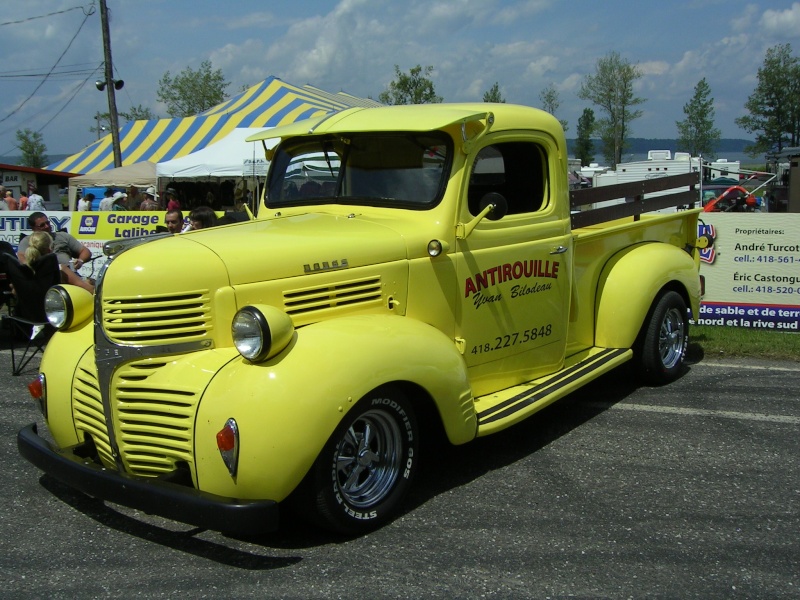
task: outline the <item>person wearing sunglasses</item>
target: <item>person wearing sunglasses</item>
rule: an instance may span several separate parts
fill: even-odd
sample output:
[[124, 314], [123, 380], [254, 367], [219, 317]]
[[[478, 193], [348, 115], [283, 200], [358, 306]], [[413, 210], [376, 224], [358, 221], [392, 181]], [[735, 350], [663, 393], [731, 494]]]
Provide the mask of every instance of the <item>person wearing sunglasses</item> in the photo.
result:
[[[45, 213], [36, 210], [28, 216], [28, 224], [32, 232], [42, 231], [48, 233], [53, 239], [53, 251], [57, 256], [60, 264], [71, 264], [77, 272], [91, 257], [91, 251], [78, 240], [65, 231], [53, 232], [51, 222]], [[30, 242], [30, 235], [20, 238], [17, 254], [21, 264], [26, 263], [25, 252]]]

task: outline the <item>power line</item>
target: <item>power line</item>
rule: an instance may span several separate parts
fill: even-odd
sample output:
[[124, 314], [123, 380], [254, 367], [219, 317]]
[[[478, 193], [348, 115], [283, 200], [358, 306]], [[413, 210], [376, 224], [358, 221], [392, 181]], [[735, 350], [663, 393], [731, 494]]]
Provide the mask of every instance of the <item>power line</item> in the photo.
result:
[[[0, 77], [17, 75], [22, 74], [24, 75], [29, 73], [31, 69], [20, 69], [16, 70], [0, 71]], [[75, 63], [71, 64], [61, 65], [61, 68], [65, 69], [68, 68], [77, 68], [81, 67], [86, 68], [93, 68], [94, 63], [84, 62], [86, 63]], [[43, 71], [42, 75], [45, 73]]]
[[[51, 13], [43, 15], [35, 16], [15, 21], [0, 23], [0, 26], [3, 26], [15, 24], [20, 24], [43, 18], [57, 15], [66, 13], [75, 10], [79, 9], [84, 10], [84, 14], [86, 14], [86, 11], [83, 6], [76, 6], [64, 10]], [[92, 5], [89, 10], [89, 14], [94, 13], [94, 8]]]
[[44, 84], [56, 68], [79, 34], [89, 17], [94, 14], [95, 10], [93, 5], [87, 14], [85, 11], [85, 16], [78, 29], [56, 62], [47, 74], [29, 96], [16, 108], [6, 116], [0, 119], [0, 123], [4, 122], [24, 107]]
[[68, 106], [78, 93], [86, 84], [89, 80], [93, 78], [95, 74], [100, 68], [99, 65], [95, 70], [90, 73], [76, 88], [73, 94], [69, 97], [65, 103], [42, 127], [38, 129], [38, 132], [41, 132]]
[[[88, 73], [95, 73], [96, 69], [83, 69], [81, 70], [77, 70], [61, 71], [49, 74], [49, 79], [64, 79], [75, 78], [75, 76], [80, 76], [85, 75]], [[33, 78], [38, 78], [48, 74], [40, 73], [32, 73], [30, 74], [6, 75], [0, 75], [0, 79], [9, 80], [18, 80], [22, 81]]]

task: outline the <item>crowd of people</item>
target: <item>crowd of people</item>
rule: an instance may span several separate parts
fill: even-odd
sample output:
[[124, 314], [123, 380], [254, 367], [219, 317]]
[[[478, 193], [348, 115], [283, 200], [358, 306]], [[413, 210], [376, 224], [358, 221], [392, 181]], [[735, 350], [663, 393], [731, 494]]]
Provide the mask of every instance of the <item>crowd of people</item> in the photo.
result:
[[[110, 187], [105, 190], [104, 197], [99, 201], [98, 211], [152, 211], [180, 209], [181, 205], [178, 192], [173, 188], [167, 188], [164, 194], [166, 201], [162, 204], [159, 199], [159, 195], [155, 187], [151, 186], [140, 193], [138, 187], [132, 186], [125, 192]], [[76, 207], [77, 211], [93, 211], [93, 203], [97, 197], [91, 192], [83, 196], [79, 195]]]
[[[44, 212], [44, 201], [34, 188], [28, 196], [23, 194], [18, 198], [14, 198], [13, 193], [0, 185], [0, 210], [32, 211], [26, 218], [31, 234], [21, 234], [15, 258], [12, 246], [6, 243], [8, 256], [5, 260], [15, 260], [23, 269], [28, 269], [32, 277], [39, 277], [40, 273], [49, 278], [51, 273], [54, 281], [77, 286], [93, 293], [96, 285], [92, 277], [83, 277], [79, 272], [85, 263], [94, 259], [91, 250], [65, 230], [53, 231], [52, 221]], [[229, 215], [219, 218], [212, 207], [204, 205], [194, 207], [185, 219], [176, 190], [170, 187], [164, 192], [166, 204], [159, 203], [159, 195], [154, 187], [148, 187], [139, 198], [135, 197], [136, 206], [130, 210], [165, 211], [165, 231], [172, 234], [178, 234], [235, 222]], [[128, 210], [129, 193], [109, 190], [100, 202], [100, 210]], [[96, 198], [91, 192], [80, 198], [76, 206], [78, 211], [90, 211]], [[10, 291], [16, 296], [13, 284]]]
[[31, 189], [30, 195], [26, 195], [25, 191], [21, 191], [19, 198], [15, 198], [12, 190], [7, 190], [4, 185], [0, 185], [0, 210], [23, 211], [39, 211], [45, 209], [44, 200], [35, 187]]

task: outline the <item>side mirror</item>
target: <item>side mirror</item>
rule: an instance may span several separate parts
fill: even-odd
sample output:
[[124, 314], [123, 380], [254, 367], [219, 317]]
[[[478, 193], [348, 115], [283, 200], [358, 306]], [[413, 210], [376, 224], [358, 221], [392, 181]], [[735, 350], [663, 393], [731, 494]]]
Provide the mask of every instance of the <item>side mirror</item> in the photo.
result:
[[502, 194], [495, 192], [491, 192], [486, 194], [481, 198], [479, 206], [481, 213], [488, 205], [493, 205], [494, 207], [485, 218], [494, 221], [502, 219], [508, 212], [508, 206], [507, 201]]

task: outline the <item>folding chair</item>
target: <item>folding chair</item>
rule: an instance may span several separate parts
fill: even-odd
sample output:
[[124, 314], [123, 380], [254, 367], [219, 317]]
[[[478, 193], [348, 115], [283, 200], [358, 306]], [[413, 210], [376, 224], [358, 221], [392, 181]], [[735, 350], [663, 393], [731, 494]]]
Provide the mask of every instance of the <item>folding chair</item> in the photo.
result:
[[[12, 375], [18, 376], [31, 360], [42, 351], [54, 332], [46, 317], [44, 310], [44, 297], [49, 288], [61, 282], [61, 275], [56, 254], [48, 254], [31, 265], [22, 265], [13, 257], [2, 253], [0, 260], [10, 282], [14, 289], [13, 303], [9, 303], [9, 315], [3, 315], [3, 322], [9, 324], [12, 362]], [[20, 357], [17, 346], [18, 341], [21, 348], [23, 338], [26, 345]]]
[[5, 259], [2, 258], [3, 254], [16, 259], [16, 254], [11, 244], [3, 240], [0, 240], [0, 308], [9, 301], [11, 295], [10, 286], [10, 282], [5, 267]]

